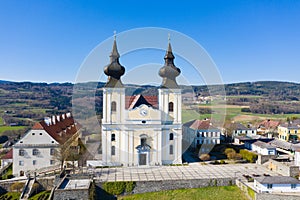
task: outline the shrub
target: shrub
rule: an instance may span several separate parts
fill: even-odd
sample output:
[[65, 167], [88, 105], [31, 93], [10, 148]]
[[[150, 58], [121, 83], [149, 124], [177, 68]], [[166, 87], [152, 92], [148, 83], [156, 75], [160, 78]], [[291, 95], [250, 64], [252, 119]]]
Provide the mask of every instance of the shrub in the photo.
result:
[[201, 154], [199, 158], [203, 161], [207, 161], [210, 160], [210, 155], [208, 154]]
[[126, 182], [126, 186], [125, 191], [127, 193], [131, 193], [133, 190], [135, 186], [135, 182], [131, 182], [133, 181], [129, 182]]
[[21, 192], [22, 188], [24, 187], [24, 183], [20, 182], [17, 182], [13, 183], [10, 187], [10, 188], [12, 191], [16, 191]]
[[130, 193], [128, 192], [132, 192], [135, 186], [135, 182], [130, 181], [128, 182], [107, 182], [103, 184], [103, 189], [107, 192], [114, 195], [119, 195], [125, 192]]
[[220, 164], [226, 164], [226, 163], [223, 159], [222, 161], [221, 159]]
[[228, 158], [228, 154], [232, 153], [236, 153], [236, 151], [232, 148], [226, 148], [224, 152], [225, 154], [225, 156], [226, 154]]
[[254, 153], [247, 150], [240, 150], [240, 153], [243, 159], [247, 160], [248, 162], [253, 163], [256, 161], [257, 157], [258, 156]]

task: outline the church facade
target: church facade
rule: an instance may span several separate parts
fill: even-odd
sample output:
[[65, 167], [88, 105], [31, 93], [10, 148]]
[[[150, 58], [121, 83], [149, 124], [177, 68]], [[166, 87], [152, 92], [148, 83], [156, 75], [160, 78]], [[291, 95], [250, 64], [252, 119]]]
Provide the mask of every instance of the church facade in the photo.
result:
[[115, 38], [110, 58], [110, 63], [105, 67], [104, 72], [108, 77], [107, 82], [103, 89], [103, 105], [102, 128], [102, 160], [105, 165], [142, 166], [153, 165], [176, 164], [182, 163], [182, 133], [181, 110], [181, 90], [176, 82], [176, 78], [180, 73], [180, 69], [174, 65], [174, 58], [170, 42], [164, 58], [165, 62], [164, 66], [159, 70], [159, 74], [162, 78], [162, 83], [158, 90], [158, 96], [145, 96], [141, 95], [131, 96], [125, 96], [125, 88], [122, 83], [121, 77], [125, 72], [125, 68], [120, 64], [119, 59], [120, 56], [117, 49], [116, 39]]

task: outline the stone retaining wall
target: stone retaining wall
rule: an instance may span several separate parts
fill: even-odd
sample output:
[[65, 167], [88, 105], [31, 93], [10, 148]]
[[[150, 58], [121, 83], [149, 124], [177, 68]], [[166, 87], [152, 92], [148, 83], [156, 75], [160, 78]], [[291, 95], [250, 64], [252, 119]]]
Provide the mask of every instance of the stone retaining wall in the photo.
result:
[[278, 194], [262, 193], [256, 193], [255, 198], [255, 200], [300, 200], [300, 196], [294, 195], [284, 195]]
[[[138, 193], [153, 192], [165, 190], [183, 189], [186, 188], [198, 188], [212, 186], [223, 186], [234, 185], [235, 183], [235, 179], [233, 178], [222, 178], [218, 179], [203, 179], [177, 180], [171, 180], [151, 181], [136, 181], [136, 185], [132, 193]], [[96, 182], [96, 185], [101, 188], [103, 182]]]

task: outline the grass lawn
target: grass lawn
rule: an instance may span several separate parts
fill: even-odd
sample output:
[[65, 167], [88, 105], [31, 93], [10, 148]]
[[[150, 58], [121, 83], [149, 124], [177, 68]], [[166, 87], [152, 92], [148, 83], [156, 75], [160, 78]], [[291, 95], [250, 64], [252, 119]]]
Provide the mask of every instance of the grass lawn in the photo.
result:
[[244, 193], [236, 186], [225, 186], [223, 187], [211, 187], [192, 189], [186, 189], [174, 190], [155, 192], [141, 194], [137, 194], [121, 197], [117, 199], [132, 200], [180, 200], [185, 199], [194, 200], [198, 199], [205, 200], [247, 200], [247, 199]]
[[6, 199], [14, 200], [18, 200], [20, 197], [20, 193], [18, 192], [9, 192], [7, 193], [6, 193], [0, 196], [0, 200], [8, 200]]
[[45, 191], [41, 192], [35, 195], [28, 199], [31, 200], [48, 200], [48, 199], [50, 195], [51, 191]]
[[9, 178], [7, 177], [12, 175], [12, 164], [7, 170], [5, 174], [2, 175], [2, 180], [8, 179]]
[[0, 115], [0, 125], [1, 127], [4, 123], [3, 119]]
[[10, 130], [17, 130], [24, 129], [27, 127], [25, 126], [0, 126], [0, 134], [5, 131]]

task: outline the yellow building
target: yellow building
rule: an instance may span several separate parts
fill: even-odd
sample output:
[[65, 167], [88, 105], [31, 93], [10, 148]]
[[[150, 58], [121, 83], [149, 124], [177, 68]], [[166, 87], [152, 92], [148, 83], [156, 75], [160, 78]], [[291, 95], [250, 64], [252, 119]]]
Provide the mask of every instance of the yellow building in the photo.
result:
[[300, 133], [300, 124], [298, 122], [294, 121], [295, 122], [291, 122], [279, 125], [278, 128], [278, 138], [285, 141], [290, 142], [295, 142], [299, 141]]

